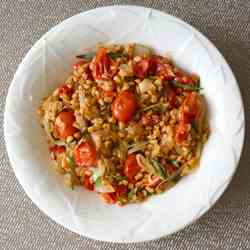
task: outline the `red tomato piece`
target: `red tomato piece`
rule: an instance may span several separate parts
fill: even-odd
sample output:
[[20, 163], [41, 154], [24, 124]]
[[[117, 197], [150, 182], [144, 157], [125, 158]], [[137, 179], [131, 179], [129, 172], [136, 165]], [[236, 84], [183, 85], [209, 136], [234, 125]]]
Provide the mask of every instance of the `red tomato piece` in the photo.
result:
[[95, 147], [92, 143], [86, 142], [82, 142], [81, 144], [77, 146], [74, 153], [76, 164], [81, 167], [88, 167], [95, 166], [97, 162], [97, 152]]
[[176, 107], [177, 103], [177, 99], [176, 95], [177, 97], [175, 90], [170, 86], [168, 86], [166, 91], [166, 95], [167, 99], [170, 104], [170, 105], [172, 108]]
[[159, 115], [147, 115], [143, 114], [141, 120], [143, 125], [148, 126], [153, 126], [157, 124], [160, 120], [160, 119]]
[[117, 69], [118, 69], [116, 64], [110, 57], [107, 52], [107, 49], [105, 48], [100, 48], [97, 53], [95, 58], [92, 61], [90, 67], [93, 76], [95, 80], [102, 79], [108, 79], [112, 78], [117, 71]]
[[177, 143], [181, 144], [185, 141], [187, 140], [190, 130], [190, 126], [191, 125], [182, 123], [178, 125], [176, 129], [175, 135], [175, 139]]
[[137, 160], [136, 159], [136, 154], [129, 154], [125, 162], [124, 169], [124, 174], [130, 181], [134, 181], [134, 177], [137, 175], [141, 168], [140, 167], [138, 164]]
[[85, 188], [91, 191], [95, 190], [94, 189], [94, 185], [91, 181], [91, 177], [86, 175], [85, 174], [83, 184]]
[[118, 198], [125, 195], [128, 191], [128, 190], [127, 186], [123, 185], [118, 185], [116, 188], [116, 194], [117, 198]]
[[61, 146], [55, 145], [49, 148], [50, 152], [56, 153], [57, 154], [64, 153], [66, 150], [64, 146]]
[[101, 195], [103, 199], [106, 203], [112, 204], [116, 203], [117, 199], [116, 193], [114, 192], [110, 193], [102, 193]]
[[63, 85], [59, 87], [59, 95], [60, 97], [67, 96], [71, 97], [74, 91], [73, 92], [73, 88], [72, 86], [67, 84], [63, 84]]
[[150, 65], [150, 60], [149, 58], [145, 58], [141, 60], [140, 61], [135, 63], [133, 66], [133, 71], [135, 76], [139, 78], [145, 78], [148, 74], [149, 69]]
[[112, 111], [113, 115], [117, 120], [125, 123], [129, 121], [132, 117], [136, 110], [136, 105], [137, 107], [135, 95], [130, 90], [126, 90], [119, 94], [113, 102], [112, 105]]
[[165, 163], [164, 165], [163, 163], [164, 168], [165, 168], [169, 175], [171, 175], [178, 169], [176, 167], [169, 163]]
[[54, 132], [53, 133], [55, 137], [60, 139], [65, 140], [68, 136], [72, 136], [74, 133], [78, 131], [78, 129], [73, 126], [73, 124], [75, 121], [74, 111], [69, 109], [65, 110], [64, 110], [59, 113], [55, 120], [54, 128]]
[[191, 92], [186, 98], [183, 103], [180, 109], [180, 122], [185, 123], [190, 123], [196, 119], [198, 119], [201, 113], [201, 106], [202, 104], [199, 95], [195, 92]]

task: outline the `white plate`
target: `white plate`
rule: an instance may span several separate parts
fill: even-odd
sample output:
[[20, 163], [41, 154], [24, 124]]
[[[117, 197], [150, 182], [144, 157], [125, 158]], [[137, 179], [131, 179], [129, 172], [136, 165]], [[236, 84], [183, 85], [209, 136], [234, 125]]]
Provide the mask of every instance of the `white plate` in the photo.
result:
[[[240, 157], [243, 144], [245, 127], [243, 105], [238, 86], [233, 74], [225, 60], [218, 51], [204, 36], [191, 26], [176, 18], [159, 11], [136, 6], [112, 6], [93, 10], [81, 13], [68, 19], [55, 27], [41, 38], [28, 53], [19, 67], [10, 86], [6, 102], [4, 129], [6, 143], [10, 161], [17, 177], [27, 194], [42, 211], [58, 223], [79, 234], [92, 238], [106, 241], [121, 242], [134, 242], [150, 240], [176, 232], [197, 219], [215, 203], [228, 185], [236, 169]], [[49, 155], [43, 132], [38, 123], [35, 111], [40, 100], [56, 86], [64, 81], [66, 77], [70, 72], [72, 64], [75, 60], [74, 56], [91, 48], [98, 42], [109, 42], [139, 42], [154, 47], [158, 53], [170, 52], [176, 64], [191, 72], [197, 72], [201, 77], [201, 81], [208, 104], [211, 135], [204, 149], [199, 169], [196, 173], [182, 179], [175, 187], [161, 195], [156, 196], [141, 204], [126, 206], [122, 208], [103, 204], [96, 194], [85, 191], [81, 187], [72, 192], [63, 187], [62, 177], [48, 168], [49, 160]]]

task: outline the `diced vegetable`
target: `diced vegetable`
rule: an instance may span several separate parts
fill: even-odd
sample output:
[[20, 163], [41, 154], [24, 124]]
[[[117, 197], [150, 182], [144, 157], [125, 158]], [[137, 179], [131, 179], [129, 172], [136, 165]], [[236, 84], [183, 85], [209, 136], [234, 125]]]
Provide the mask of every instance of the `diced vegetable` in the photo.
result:
[[114, 58], [114, 60], [123, 56], [123, 53], [121, 52], [109, 52], [108, 54], [113, 60]]
[[151, 159], [151, 161], [157, 173], [162, 179], [166, 179], [167, 178], [167, 174], [164, 167], [157, 161], [153, 159]]
[[139, 88], [141, 93], [144, 93], [150, 91], [154, 91], [156, 89], [155, 85], [154, 85], [152, 80], [148, 79], [145, 79], [139, 83]]
[[97, 52], [89, 52], [89, 53], [78, 55], [75, 57], [81, 59], [86, 59], [84, 60], [90, 61], [95, 57], [96, 53]]
[[138, 44], [136, 44], [134, 48], [133, 55], [135, 56], [139, 56], [143, 57], [150, 56], [152, 53], [153, 52], [151, 48]]
[[129, 145], [128, 155], [129, 154], [131, 154], [141, 150], [145, 149], [145, 148], [148, 144], [148, 142], [140, 142], [133, 144]]

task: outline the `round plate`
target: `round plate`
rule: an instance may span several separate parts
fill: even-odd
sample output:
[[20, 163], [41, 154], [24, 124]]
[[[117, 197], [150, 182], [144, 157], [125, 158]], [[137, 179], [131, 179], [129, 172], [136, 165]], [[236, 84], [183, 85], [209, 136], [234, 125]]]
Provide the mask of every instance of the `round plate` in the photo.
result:
[[[228, 185], [236, 169], [242, 150], [245, 126], [243, 105], [239, 89], [234, 76], [227, 63], [215, 47], [204, 36], [191, 26], [176, 18], [156, 10], [132, 6], [113, 6], [93, 10], [78, 14], [64, 21], [52, 29], [39, 40], [28, 53], [19, 67], [10, 86], [7, 98], [4, 119], [4, 129], [5, 139], [10, 161], [17, 177], [27, 194], [42, 211], [58, 223], [81, 235], [100, 240], [116, 242], [137, 242], [155, 239], [176, 232], [197, 219], [215, 203]], [[86, 191], [80, 187], [72, 191], [64, 187], [63, 178], [49, 168], [49, 155], [44, 134], [38, 123], [36, 109], [42, 98], [66, 79], [75, 60], [75, 55], [83, 53], [93, 47], [99, 42], [115, 42], [119, 43], [136, 42], [151, 46], [160, 54], [169, 53], [177, 65], [188, 71], [197, 73], [201, 78], [202, 91], [206, 98], [209, 111], [209, 121], [211, 129], [211, 135], [203, 151], [199, 169], [194, 173], [182, 179], [175, 187], [161, 195], [156, 196], [141, 204], [129, 205], [121, 208], [104, 204], [95, 193]]]

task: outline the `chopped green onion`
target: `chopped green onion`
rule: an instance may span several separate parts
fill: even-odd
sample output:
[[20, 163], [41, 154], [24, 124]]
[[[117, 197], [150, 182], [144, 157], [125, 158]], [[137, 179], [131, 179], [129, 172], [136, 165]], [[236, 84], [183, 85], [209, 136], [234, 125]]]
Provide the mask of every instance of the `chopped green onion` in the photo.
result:
[[157, 161], [152, 159], [151, 161], [153, 165], [153, 167], [154, 167], [156, 171], [159, 175], [161, 178], [165, 179], [167, 178], [167, 174], [164, 167]]
[[200, 81], [199, 81], [195, 84], [196, 83], [188, 84], [183, 84], [174, 80], [170, 82], [176, 87], [181, 88], [182, 88], [186, 90], [191, 90], [199, 92], [199, 91], [203, 89], [204, 88], [200, 87]]
[[164, 104], [162, 103], [156, 103], [158, 104], [154, 104], [143, 108], [138, 111], [139, 112], [143, 112], [151, 109], [158, 108], [164, 108]]

